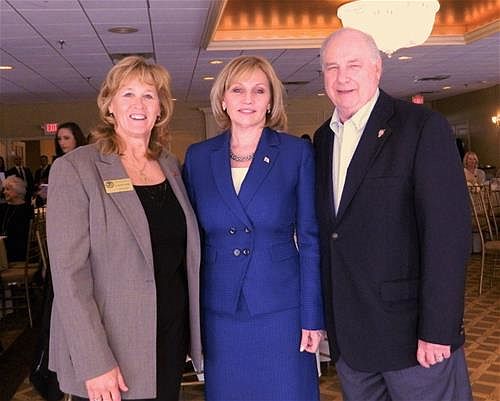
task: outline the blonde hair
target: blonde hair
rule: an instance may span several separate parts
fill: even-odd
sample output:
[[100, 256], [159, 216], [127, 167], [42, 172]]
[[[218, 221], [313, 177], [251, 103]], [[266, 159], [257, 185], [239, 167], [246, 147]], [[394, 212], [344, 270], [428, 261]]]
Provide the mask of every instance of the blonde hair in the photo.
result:
[[149, 64], [140, 56], [130, 56], [124, 58], [109, 71], [101, 87], [97, 100], [101, 123], [91, 131], [91, 142], [96, 143], [100, 152], [104, 154], [120, 154], [123, 150], [123, 145], [115, 130], [115, 118], [109, 111], [109, 106], [113, 98], [124, 83], [131, 79], [136, 78], [143, 83], [154, 86], [158, 93], [160, 105], [160, 118], [153, 127], [146, 156], [151, 159], [157, 159], [164, 148], [168, 148], [169, 142], [168, 124], [171, 119], [173, 111], [173, 104], [170, 84], [171, 80], [170, 75], [165, 68], [157, 64]]
[[476, 153], [472, 151], [467, 151], [469, 152], [466, 152], [463, 158], [463, 165], [466, 166], [467, 161], [470, 156], [472, 156], [475, 160], [476, 165], [479, 161], [478, 157]]
[[287, 118], [284, 105], [284, 89], [282, 84], [271, 65], [266, 59], [256, 56], [240, 56], [233, 59], [222, 69], [212, 87], [210, 97], [212, 110], [217, 123], [223, 129], [227, 129], [231, 127], [231, 121], [229, 116], [222, 108], [222, 103], [226, 90], [238, 79], [247, 74], [259, 69], [265, 74], [269, 82], [271, 92], [270, 111], [266, 116], [266, 121], [265, 126], [275, 130], [285, 130], [287, 125]]

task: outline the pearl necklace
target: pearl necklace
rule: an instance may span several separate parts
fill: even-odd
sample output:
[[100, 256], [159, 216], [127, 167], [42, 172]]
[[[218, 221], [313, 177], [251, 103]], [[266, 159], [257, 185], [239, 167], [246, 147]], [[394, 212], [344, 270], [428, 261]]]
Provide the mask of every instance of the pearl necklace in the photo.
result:
[[229, 153], [231, 159], [238, 162], [243, 162], [250, 161], [254, 159], [255, 153], [247, 154], [249, 155], [240, 156], [233, 153], [231, 149]]

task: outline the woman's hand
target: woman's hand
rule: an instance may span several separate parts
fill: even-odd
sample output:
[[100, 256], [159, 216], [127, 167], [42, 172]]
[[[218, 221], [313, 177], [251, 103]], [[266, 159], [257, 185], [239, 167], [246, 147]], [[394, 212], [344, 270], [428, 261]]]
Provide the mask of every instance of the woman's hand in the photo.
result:
[[90, 401], [121, 401], [121, 396], [120, 391], [127, 392], [128, 388], [125, 383], [119, 367], [115, 367], [110, 371], [102, 375], [86, 381], [87, 393]]
[[302, 329], [302, 335], [300, 347], [300, 352], [306, 351], [312, 353], [316, 353], [317, 349], [318, 351], [319, 344], [324, 337], [322, 330], [312, 330]]

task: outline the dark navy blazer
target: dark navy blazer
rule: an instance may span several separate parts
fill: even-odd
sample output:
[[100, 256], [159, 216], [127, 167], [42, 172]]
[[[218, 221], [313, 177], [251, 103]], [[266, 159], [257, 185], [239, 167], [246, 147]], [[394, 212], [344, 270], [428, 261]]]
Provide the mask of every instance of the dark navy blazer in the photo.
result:
[[[204, 246], [201, 286], [201, 308], [232, 314], [236, 311], [239, 298], [242, 292], [251, 315], [279, 311], [295, 307], [301, 308], [302, 328], [315, 329], [323, 328], [323, 318], [319, 264], [319, 250], [317, 222], [314, 204], [314, 160], [312, 146], [304, 140], [265, 128], [263, 132], [253, 160], [237, 196], [233, 184], [229, 156], [229, 132], [225, 132], [212, 139], [190, 146], [186, 155], [184, 169], [184, 179], [202, 229]], [[298, 242], [298, 251], [293, 239], [296, 231]]]
[[330, 118], [315, 133], [318, 219], [320, 223], [321, 263], [326, 319], [331, 352], [336, 360], [340, 354], [351, 367], [361, 371], [384, 371], [405, 368], [416, 364], [417, 339], [458, 347], [464, 343], [463, 320], [465, 268], [469, 255], [471, 240], [471, 218], [464, 174], [450, 126], [443, 116], [424, 107], [397, 100], [381, 91], [348, 169], [338, 214], [334, 213], [332, 191], [332, 150], [334, 135], [329, 126]]

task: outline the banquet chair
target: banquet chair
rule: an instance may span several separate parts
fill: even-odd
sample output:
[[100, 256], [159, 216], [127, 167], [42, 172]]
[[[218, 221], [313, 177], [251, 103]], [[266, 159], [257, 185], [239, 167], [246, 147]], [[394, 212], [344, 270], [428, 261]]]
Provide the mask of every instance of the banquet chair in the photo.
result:
[[495, 220], [498, 226], [500, 226], [500, 178], [497, 178], [490, 180], [490, 196], [492, 207], [494, 217], [495, 215]]
[[472, 215], [473, 231], [479, 234], [481, 245], [481, 262], [479, 284], [479, 295], [481, 295], [483, 287], [484, 271], [487, 254], [493, 254], [497, 257], [500, 250], [500, 240], [496, 240], [494, 236], [489, 216], [487, 202], [485, 199], [485, 191], [477, 187], [469, 187], [469, 193]]
[[492, 232], [495, 240], [499, 239], [499, 231], [497, 222], [497, 218], [495, 210], [496, 199], [494, 199], [494, 195], [491, 190], [489, 185], [484, 185], [480, 187], [482, 193], [485, 207], [485, 212], [488, 216]]
[[45, 234], [42, 230], [38, 229], [37, 229], [35, 235], [36, 233], [37, 242], [40, 252], [41, 261], [42, 265], [42, 277], [46, 277], [45, 276], [49, 268], [49, 261], [48, 252], [47, 239]]
[[[30, 327], [33, 327], [33, 321], [31, 304], [30, 291], [34, 285], [34, 279], [41, 266], [41, 256], [36, 237], [36, 224], [38, 224], [35, 215], [35, 220], [30, 220], [27, 239], [26, 254], [25, 261], [7, 262], [7, 269], [0, 271], [0, 283], [1, 309], [3, 314], [14, 309], [22, 309], [26, 308], [28, 312]], [[20, 303], [19, 300], [25, 300], [24, 304]]]

